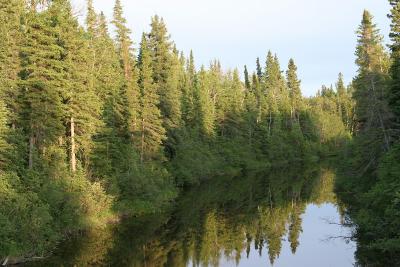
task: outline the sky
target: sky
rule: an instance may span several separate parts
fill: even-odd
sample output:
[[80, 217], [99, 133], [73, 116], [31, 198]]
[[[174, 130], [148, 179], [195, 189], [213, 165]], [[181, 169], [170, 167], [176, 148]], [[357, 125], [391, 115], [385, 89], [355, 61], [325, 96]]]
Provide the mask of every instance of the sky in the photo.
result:
[[[345, 82], [349, 83], [355, 75], [357, 69], [354, 63], [355, 57], [356, 36], [355, 32], [359, 24], [364, 9], [369, 10], [375, 16], [375, 21], [388, 44], [389, 22], [387, 17], [390, 7], [387, 0], [231, 0], [122, 0], [129, 27], [132, 31], [132, 37], [137, 46], [143, 31], [149, 32], [150, 17], [156, 14], [164, 18], [170, 34], [178, 49], [188, 54], [192, 48], [197, 66], [203, 65], [208, 66], [210, 61], [214, 59], [219, 59], [225, 69], [232, 69], [238, 67], [242, 72], [244, 64], [248, 66], [250, 72], [255, 71], [255, 61], [258, 56], [263, 63], [269, 50], [278, 55], [283, 70], [285, 70], [289, 59], [293, 58], [298, 66], [299, 76], [302, 81], [302, 90], [304, 95], [309, 96], [315, 94], [322, 84], [330, 85], [335, 83], [339, 72], [344, 74]], [[94, 0], [94, 4], [97, 11], [103, 11], [111, 21], [114, 0]], [[74, 8], [82, 21], [85, 15], [85, 0], [72, 0]]]

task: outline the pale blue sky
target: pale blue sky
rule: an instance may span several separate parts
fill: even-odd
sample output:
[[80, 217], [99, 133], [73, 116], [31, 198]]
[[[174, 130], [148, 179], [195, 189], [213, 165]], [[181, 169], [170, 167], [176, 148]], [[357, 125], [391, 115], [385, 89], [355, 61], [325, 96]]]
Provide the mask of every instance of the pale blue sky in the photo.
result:
[[[329, 85], [335, 82], [339, 72], [343, 72], [346, 82], [350, 82], [356, 71], [354, 63], [354, 52], [356, 41], [355, 31], [360, 21], [363, 10], [368, 9], [375, 17], [376, 22], [388, 42], [389, 22], [386, 16], [389, 10], [388, 1], [382, 0], [241, 0], [122, 0], [128, 25], [133, 30], [132, 38], [137, 43], [143, 31], [149, 31], [150, 17], [155, 14], [164, 17], [169, 31], [178, 48], [186, 53], [193, 49], [197, 66], [203, 64], [207, 66], [212, 59], [219, 58], [225, 68], [239, 67], [241, 71], [244, 64], [248, 65], [250, 71], [255, 70], [255, 60], [257, 56], [264, 62], [267, 51], [271, 50], [279, 56], [282, 68], [285, 68], [290, 57], [294, 58], [299, 69], [299, 75], [302, 80], [302, 90], [305, 95], [314, 94], [323, 83]], [[94, 0], [95, 8], [104, 12], [111, 19], [114, 0]], [[85, 12], [85, 0], [72, 0], [75, 8], [83, 17]]]

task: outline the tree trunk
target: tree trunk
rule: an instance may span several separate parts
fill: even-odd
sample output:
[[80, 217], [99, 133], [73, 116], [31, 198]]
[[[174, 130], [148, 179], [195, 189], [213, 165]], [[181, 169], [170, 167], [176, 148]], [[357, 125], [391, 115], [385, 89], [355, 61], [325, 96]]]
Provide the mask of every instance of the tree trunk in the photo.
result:
[[268, 135], [271, 136], [271, 130], [272, 118], [272, 114], [270, 110], [269, 117], [269, 122], [268, 131]]
[[145, 128], [144, 124], [144, 120], [142, 118], [142, 126], [141, 141], [141, 163], [143, 163], [144, 159], [144, 144], [145, 134], [144, 132]]
[[34, 149], [35, 139], [33, 135], [32, 133], [29, 139], [29, 169], [32, 169], [33, 167], [33, 157]]
[[74, 119], [72, 116], [70, 120], [70, 125], [71, 149], [70, 161], [71, 165], [71, 170], [73, 173], [76, 172], [76, 154], [75, 149], [76, 151], [75, 142], [75, 124]]

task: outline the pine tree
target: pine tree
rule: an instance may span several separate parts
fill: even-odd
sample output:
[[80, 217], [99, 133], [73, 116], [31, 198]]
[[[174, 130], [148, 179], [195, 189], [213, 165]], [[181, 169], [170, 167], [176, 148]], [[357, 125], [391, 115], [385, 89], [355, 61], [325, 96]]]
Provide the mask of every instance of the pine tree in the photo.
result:
[[138, 62], [140, 70], [139, 86], [140, 86], [142, 96], [141, 101], [141, 142], [140, 147], [141, 161], [143, 162], [152, 159], [160, 159], [162, 150], [162, 143], [166, 138], [165, 134], [166, 132], [162, 125], [162, 119], [160, 109], [158, 108], [159, 102], [159, 96], [157, 93], [157, 89], [153, 81], [151, 54], [146, 36], [143, 34], [140, 46], [140, 50]]

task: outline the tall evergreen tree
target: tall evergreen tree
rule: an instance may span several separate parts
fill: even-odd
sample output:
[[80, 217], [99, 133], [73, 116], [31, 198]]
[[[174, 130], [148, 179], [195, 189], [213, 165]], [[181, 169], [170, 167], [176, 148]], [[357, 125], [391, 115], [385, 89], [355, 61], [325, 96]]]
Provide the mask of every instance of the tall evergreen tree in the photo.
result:
[[139, 89], [137, 85], [138, 77], [138, 71], [135, 66], [136, 64], [133, 56], [132, 41], [129, 36], [132, 33], [126, 25], [127, 22], [123, 15], [123, 9], [120, 0], [116, 0], [114, 8], [114, 16], [113, 23], [116, 29], [116, 35], [117, 47], [120, 58], [121, 64], [125, 78], [124, 85], [122, 89], [121, 96], [125, 105], [125, 111], [127, 118], [127, 127], [133, 143], [139, 142], [136, 138], [138, 131], [139, 121], [139, 101], [140, 97], [139, 93]]
[[[400, 117], [400, 0], [389, 0], [389, 2], [392, 7], [389, 17], [391, 20], [391, 29], [390, 36], [392, 43], [390, 46], [391, 52], [392, 64], [390, 68], [390, 73], [392, 81], [390, 86], [389, 95], [389, 103], [392, 110], [396, 116], [396, 128], [399, 129]], [[398, 132], [396, 135], [399, 136]]]
[[65, 82], [62, 94], [63, 102], [65, 106], [66, 119], [69, 125], [70, 145], [69, 149], [70, 153], [70, 168], [74, 173], [77, 168], [77, 157], [78, 151], [80, 156], [79, 161], [88, 166], [88, 161], [92, 148], [92, 137], [97, 131], [100, 125], [100, 110], [101, 106], [100, 101], [94, 87], [90, 82], [92, 74], [87, 71], [94, 71], [88, 64], [91, 50], [84, 37], [85, 35], [77, 20], [73, 16], [72, 9], [68, 0], [59, 0], [53, 3], [49, 11], [58, 18], [59, 27], [61, 32], [60, 40], [64, 49], [63, 60], [65, 76]]
[[140, 72], [139, 84], [142, 96], [141, 101], [141, 140], [140, 147], [141, 161], [143, 162], [152, 159], [159, 159], [162, 154], [162, 143], [165, 139], [166, 132], [162, 124], [162, 119], [160, 109], [158, 108], [159, 102], [159, 96], [157, 93], [157, 89], [153, 81], [151, 54], [146, 36], [143, 34], [141, 43], [138, 64], [139, 64]]
[[211, 84], [211, 79], [209, 75], [203, 65], [197, 76], [196, 93], [197, 107], [198, 111], [197, 120], [199, 125], [202, 132], [205, 136], [215, 136], [215, 123], [216, 119], [215, 104], [213, 97], [215, 96], [215, 92], [213, 92]]
[[87, 12], [86, 21], [87, 31], [91, 38], [95, 37], [96, 35], [97, 28], [98, 24], [98, 17], [94, 9], [93, 4], [93, 0], [87, 0]]
[[22, 18], [25, 12], [24, 7], [24, 0], [2, 0], [0, 3], [0, 35], [2, 36], [0, 39], [0, 98], [4, 99], [6, 105], [10, 111], [9, 116], [11, 116], [10, 123], [15, 127], [18, 119], [17, 115], [19, 111], [18, 104], [19, 93], [18, 86], [18, 74], [20, 71], [20, 61], [19, 54], [21, 45], [23, 41], [22, 23]]
[[113, 23], [116, 29], [116, 38], [117, 46], [120, 57], [122, 67], [124, 71], [125, 79], [129, 81], [131, 78], [131, 73], [133, 65], [132, 58], [133, 60], [132, 51], [132, 42], [129, 36], [132, 33], [126, 25], [127, 22], [123, 15], [123, 8], [120, 0], [116, 0], [115, 3], [113, 16], [114, 16], [112, 23]]
[[8, 120], [8, 112], [4, 103], [1, 99], [0, 101], [0, 173], [6, 168], [9, 163], [7, 160], [6, 152], [10, 149], [10, 146], [8, 142], [7, 143], [7, 138], [9, 133]]
[[382, 37], [372, 21], [372, 16], [368, 11], [364, 11], [362, 21], [358, 31], [358, 43], [356, 51], [356, 62], [358, 66], [358, 74], [354, 81], [354, 97], [357, 103], [355, 111], [357, 127], [356, 134], [359, 138], [360, 146], [366, 149], [361, 153], [363, 157], [363, 165], [372, 167], [377, 161], [382, 152], [388, 150], [390, 146], [389, 122], [391, 115], [388, 109], [387, 96], [387, 89], [386, 85], [388, 77], [387, 68], [387, 57], [382, 44]]
[[263, 73], [262, 68], [260, 63], [260, 59], [258, 57], [256, 60], [256, 70], [257, 76], [260, 82], [262, 81]]
[[177, 63], [176, 56], [173, 52], [173, 45], [168, 34], [166, 26], [162, 18], [156, 15], [152, 18], [151, 25], [151, 31], [149, 34], [149, 38], [148, 42], [152, 57], [153, 79], [160, 97], [160, 102], [159, 106], [164, 120], [164, 126], [171, 134], [171, 130], [180, 126], [181, 122], [181, 93], [176, 81], [179, 74], [177, 70]]
[[244, 67], [244, 73], [245, 83], [245, 87], [248, 91], [249, 90], [251, 89], [250, 78], [249, 80], [249, 75], [246, 64]]
[[196, 114], [196, 102], [195, 104], [196, 92], [195, 90], [196, 86], [196, 71], [193, 53], [193, 51], [190, 51], [190, 55], [186, 63], [185, 78], [185, 83], [183, 88], [182, 97], [182, 115], [185, 122], [187, 126], [193, 126], [195, 120]]
[[289, 91], [289, 95], [291, 102], [291, 113], [292, 117], [299, 118], [299, 114], [301, 107], [302, 102], [302, 98], [300, 86], [301, 81], [298, 79], [297, 72], [297, 67], [295, 64], [293, 59], [290, 59], [289, 61], [287, 73], [286, 72], [287, 78], [287, 86]]
[[43, 155], [47, 147], [57, 142], [58, 139], [63, 136], [66, 131], [63, 121], [64, 116], [61, 89], [65, 83], [64, 65], [62, 60], [65, 52], [59, 41], [59, 31], [58, 24], [53, 23], [52, 14], [48, 10], [38, 13], [33, 11], [28, 14], [30, 22], [27, 27], [25, 35], [25, 39], [22, 49], [22, 80], [21, 84], [24, 94], [22, 95], [24, 104], [22, 114], [25, 122], [24, 127], [29, 136], [29, 168], [34, 168], [34, 161], [38, 154]]
[[337, 107], [339, 116], [341, 117], [343, 122], [345, 126], [349, 129], [350, 123], [351, 117], [350, 119], [351, 113], [351, 106], [350, 99], [348, 95], [347, 89], [344, 83], [344, 78], [342, 73], [339, 73], [338, 80], [336, 83], [337, 103]]

